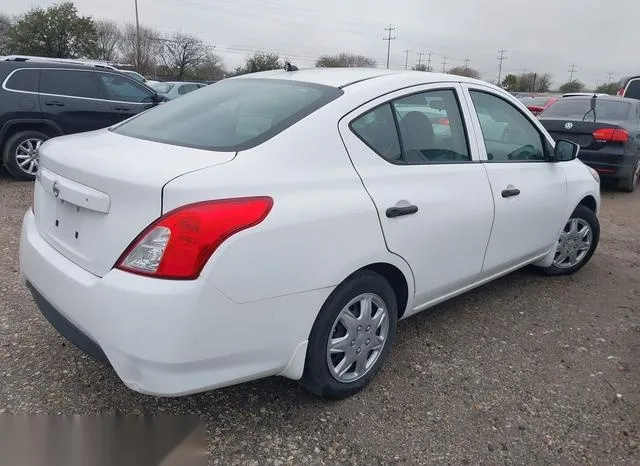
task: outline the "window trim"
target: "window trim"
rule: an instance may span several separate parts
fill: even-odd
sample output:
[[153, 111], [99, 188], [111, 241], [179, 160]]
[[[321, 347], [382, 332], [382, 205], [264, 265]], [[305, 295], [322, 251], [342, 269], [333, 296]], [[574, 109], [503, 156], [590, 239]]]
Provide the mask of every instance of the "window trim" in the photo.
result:
[[96, 98], [72, 96], [56, 94], [44, 93], [39, 92], [17, 90], [6, 87], [8, 81], [14, 73], [20, 70], [36, 69], [40, 71], [47, 70], [51, 70], [74, 71], [95, 73], [96, 71], [113, 74], [134, 81], [133, 79], [118, 73], [114, 73], [107, 69], [86, 69], [55, 67], [23, 67], [21, 68], [17, 68], [11, 71], [4, 80], [2, 84], [2, 89], [9, 92], [28, 94], [41, 96], [45, 96], [66, 98], [115, 103], [124, 103], [136, 105], [149, 105], [155, 103], [153, 102], [139, 103], [105, 99], [103, 98]]
[[[474, 84], [465, 84], [464, 88], [468, 99], [468, 104], [473, 118], [477, 124], [477, 129], [480, 140], [478, 142], [484, 150], [484, 159], [480, 162], [485, 163], [548, 163], [553, 162], [551, 156], [555, 145], [549, 141], [546, 132], [541, 130], [539, 121], [535, 121], [531, 118], [525, 112], [506, 97], [487, 88]], [[542, 160], [489, 160], [486, 145], [485, 138], [479, 120], [478, 113], [471, 95], [471, 91], [490, 95], [501, 100], [518, 112], [532, 125], [539, 135], [545, 158]], [[525, 105], [517, 101], [519, 105]]]
[[10, 80], [16, 72], [21, 71], [35, 70], [38, 74], [37, 85], [37, 89], [39, 92], [40, 84], [41, 69], [39, 68], [29, 67], [31, 68], [21, 68], [13, 70], [6, 78], [3, 84], [3, 88], [8, 91], [12, 92], [21, 93], [34, 93], [34, 91], [29, 91], [17, 89], [10, 88], [5, 86]]
[[[436, 87], [415, 91], [405, 94], [399, 95], [373, 106], [351, 118], [348, 124], [349, 130], [375, 154], [387, 163], [397, 166], [410, 166], [453, 165], [475, 163], [482, 162], [478, 160], [473, 160], [473, 154], [471, 149], [470, 138], [467, 125], [461, 103], [461, 98], [459, 94], [458, 82], [447, 82], [445, 83], [428, 83], [423, 85], [430, 85], [447, 84], [443, 87]], [[444, 91], [453, 91], [462, 124], [463, 132], [468, 153], [469, 160], [457, 161], [440, 161], [416, 163], [395, 162], [386, 158], [379, 153], [372, 147], [354, 130], [353, 125], [354, 122], [365, 115], [376, 110], [385, 105], [390, 106], [401, 151], [401, 157], [404, 153], [402, 139], [397, 116], [393, 108], [393, 102], [412, 96], [429, 92]], [[396, 91], [401, 91], [406, 89], [399, 89]], [[395, 94], [395, 91], [391, 93]]]

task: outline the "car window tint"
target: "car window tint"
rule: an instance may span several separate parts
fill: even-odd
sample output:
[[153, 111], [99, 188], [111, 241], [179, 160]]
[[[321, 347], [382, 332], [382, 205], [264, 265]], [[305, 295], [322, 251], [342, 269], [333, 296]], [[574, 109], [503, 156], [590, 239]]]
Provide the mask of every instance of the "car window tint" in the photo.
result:
[[149, 90], [130, 79], [113, 73], [98, 73], [101, 82], [105, 90], [106, 98], [110, 100], [137, 103], [148, 103], [153, 101], [152, 94]]
[[596, 109], [595, 116], [591, 109], [591, 97], [567, 97], [559, 100], [545, 110], [541, 116], [548, 117], [585, 120], [588, 121], [594, 121], [594, 116], [596, 121], [627, 120], [630, 109], [630, 103], [619, 100], [603, 100], [600, 98], [595, 98]]
[[101, 98], [95, 79], [94, 73], [90, 71], [78, 70], [48, 69], [41, 69], [40, 92], [46, 94], [51, 94], [63, 96], [67, 96], [91, 98]]
[[343, 91], [333, 87], [286, 80], [251, 78], [233, 78], [163, 104], [113, 129], [119, 134], [176, 145], [223, 151], [245, 150], [269, 139], [341, 95]]
[[22, 69], [14, 72], [6, 83], [6, 88], [12, 90], [32, 92], [38, 92], [40, 70], [36, 69]]
[[483, 92], [470, 90], [470, 94], [479, 119], [488, 159], [494, 161], [506, 162], [511, 161], [538, 161], [546, 159], [542, 135], [528, 118], [514, 106], [497, 96]]
[[392, 103], [398, 122], [403, 150], [402, 157], [403, 161], [408, 164], [427, 163], [457, 162], [470, 160], [469, 152], [462, 119], [454, 90], [437, 90], [416, 94], [397, 100]]
[[351, 124], [352, 130], [373, 150], [379, 155], [388, 160], [394, 162], [401, 162], [401, 152], [398, 134], [390, 104], [385, 104], [374, 109], [354, 120]]
[[629, 82], [629, 83], [625, 91], [624, 96], [629, 98], [640, 99], [640, 79], [634, 79]]

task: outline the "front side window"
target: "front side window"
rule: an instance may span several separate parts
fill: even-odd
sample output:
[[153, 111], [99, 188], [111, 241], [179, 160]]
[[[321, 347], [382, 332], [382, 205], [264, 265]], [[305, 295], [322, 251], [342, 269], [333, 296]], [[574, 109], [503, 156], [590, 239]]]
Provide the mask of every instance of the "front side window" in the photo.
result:
[[78, 70], [50, 69], [41, 69], [40, 92], [44, 94], [50, 94], [62, 96], [80, 97], [97, 99], [101, 97], [95, 79], [94, 72], [90, 71]]
[[546, 160], [545, 152], [542, 135], [528, 118], [514, 106], [497, 96], [484, 92], [471, 90], [470, 92], [480, 124], [487, 154], [488, 160], [498, 162], [521, 161], [542, 161]]
[[40, 72], [40, 69], [21, 69], [14, 72], [6, 83], [6, 88], [12, 90], [30, 92], [38, 92]]
[[220, 151], [241, 151], [257, 145], [285, 130], [290, 126], [342, 95], [343, 91], [337, 88], [309, 83], [286, 80], [251, 78], [233, 78], [163, 104], [128, 121], [113, 129], [114, 132], [128, 136], [170, 144]]
[[109, 100], [134, 103], [149, 103], [153, 101], [153, 95], [149, 90], [132, 80], [116, 74], [110, 73], [98, 73], [100, 81], [105, 89], [106, 98]]

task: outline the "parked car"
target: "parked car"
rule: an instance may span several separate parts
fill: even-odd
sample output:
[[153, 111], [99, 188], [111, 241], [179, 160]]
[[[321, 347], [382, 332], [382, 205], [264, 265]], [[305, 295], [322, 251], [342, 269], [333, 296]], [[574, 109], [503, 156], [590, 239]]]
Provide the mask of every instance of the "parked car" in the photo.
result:
[[640, 170], [639, 160], [640, 154], [640, 101], [633, 99], [608, 96], [604, 97], [595, 97], [572, 97], [568, 99], [561, 99], [546, 109], [538, 118], [554, 139], [565, 139], [578, 143], [581, 147], [579, 158], [588, 165], [596, 169], [601, 176], [616, 180], [623, 191], [631, 192], [635, 190]]
[[35, 180], [38, 164], [38, 151], [41, 143], [55, 136], [95, 130], [115, 124], [155, 105], [162, 99], [150, 88], [131, 79], [118, 71], [90, 66], [39, 60], [0, 61], [0, 103], [0, 149], [3, 164], [12, 176], [20, 180]]
[[536, 96], [532, 97], [524, 97], [519, 99], [527, 108], [532, 114], [537, 116], [539, 114], [556, 101], [558, 100], [559, 96]]
[[609, 95], [605, 93], [584, 92], [575, 92], [573, 93], [568, 93], [562, 94], [561, 98], [572, 97], [590, 97], [594, 95], [598, 96], [599, 97], [606, 97]]
[[172, 100], [193, 91], [208, 86], [204, 83], [184, 82], [157, 82], [152, 85], [154, 90], [168, 100]]
[[[531, 263], [548, 275], [573, 274], [587, 263], [599, 243], [599, 176], [576, 158], [579, 147], [570, 141], [556, 142], [518, 100], [494, 85], [460, 76], [372, 69], [315, 69], [296, 71], [279, 70], [231, 78], [162, 105], [111, 128], [90, 133], [56, 138], [43, 144], [33, 206], [24, 217], [20, 247], [20, 274], [42, 312], [61, 333], [90, 354], [108, 361], [129, 388], [147, 394], [179, 396], [273, 375], [299, 379], [312, 394], [341, 399], [356, 392], [372, 379], [388, 355], [395, 335], [397, 321]], [[435, 98], [449, 121], [450, 140], [437, 141], [429, 118], [419, 110], [397, 115], [404, 103], [427, 107]], [[481, 131], [480, 112], [508, 124], [510, 140], [494, 140]]]
[[624, 81], [620, 89], [618, 90], [617, 95], [620, 97], [624, 97], [636, 99], [640, 99], [640, 76], [633, 76], [624, 80]]

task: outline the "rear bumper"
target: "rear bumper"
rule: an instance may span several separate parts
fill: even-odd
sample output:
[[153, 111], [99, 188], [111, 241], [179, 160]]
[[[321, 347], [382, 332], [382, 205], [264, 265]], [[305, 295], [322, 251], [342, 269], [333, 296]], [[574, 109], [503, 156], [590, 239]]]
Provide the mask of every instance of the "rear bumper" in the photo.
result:
[[579, 154], [579, 159], [587, 165], [596, 170], [602, 178], [607, 178], [624, 179], [630, 176], [638, 156], [631, 155], [608, 154], [595, 151], [581, 150]]
[[56, 329], [74, 344], [99, 359], [107, 359], [118, 375], [128, 387], [138, 392], [161, 396], [177, 396], [204, 391], [272, 375], [283, 375], [298, 379], [302, 374], [307, 339], [319, 309], [332, 289], [328, 288], [241, 304], [236, 303], [225, 296], [205, 278], [189, 281], [158, 280], [113, 270], [100, 279], [67, 259], [44, 240], [37, 230], [32, 212], [28, 211], [24, 218], [20, 246], [21, 280], [29, 287], [40, 310]]

